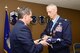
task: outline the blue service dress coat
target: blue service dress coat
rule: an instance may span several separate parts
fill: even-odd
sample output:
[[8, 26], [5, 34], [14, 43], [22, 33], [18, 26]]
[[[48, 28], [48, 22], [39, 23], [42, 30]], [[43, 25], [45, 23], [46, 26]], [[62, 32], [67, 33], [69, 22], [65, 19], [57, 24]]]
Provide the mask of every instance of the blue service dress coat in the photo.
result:
[[[44, 31], [41, 35], [42, 38], [44, 35], [48, 35], [52, 36], [52, 38], [50, 38], [54, 40], [54, 43], [52, 40], [50, 44], [52, 45], [52, 47], [50, 46], [48, 47], [49, 53], [70, 53], [70, 51], [69, 47], [72, 43], [72, 34], [71, 30], [70, 21], [66, 19], [64, 19], [60, 17], [59, 18], [56, 23], [54, 27], [53, 26], [52, 35], [49, 33], [51, 33], [50, 30], [52, 26], [51, 22], [52, 24], [51, 20], [47, 25]], [[62, 41], [59, 42], [60, 41], [57, 42], [56, 40], [55, 42], [55, 38], [57, 40], [58, 38], [62, 40]], [[54, 32], [55, 31], [57, 32]]]
[[17, 20], [17, 22], [12, 30], [12, 32], [10, 34], [10, 39], [11, 49], [12, 53], [40, 53], [42, 50], [43, 46], [41, 44], [35, 45], [34, 40], [33, 42], [32, 35], [30, 29], [26, 26], [25, 26], [23, 22], [19, 20], [18, 22]]

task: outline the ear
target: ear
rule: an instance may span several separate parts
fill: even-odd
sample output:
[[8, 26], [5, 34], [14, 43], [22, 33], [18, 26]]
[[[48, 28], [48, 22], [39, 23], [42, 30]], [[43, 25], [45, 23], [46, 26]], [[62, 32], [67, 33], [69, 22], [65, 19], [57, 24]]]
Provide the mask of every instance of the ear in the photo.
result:
[[23, 18], [26, 19], [27, 15], [24, 15]]

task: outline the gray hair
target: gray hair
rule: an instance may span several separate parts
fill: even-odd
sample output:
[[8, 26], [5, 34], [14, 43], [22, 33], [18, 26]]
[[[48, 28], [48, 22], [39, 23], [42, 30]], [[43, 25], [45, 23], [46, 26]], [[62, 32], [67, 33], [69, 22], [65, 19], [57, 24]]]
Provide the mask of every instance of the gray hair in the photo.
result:
[[49, 4], [46, 8], [50, 7], [53, 8], [57, 10], [57, 6], [54, 4]]
[[21, 17], [22, 19], [25, 14], [30, 15], [31, 11], [32, 12], [30, 8], [20, 7], [22, 8], [18, 9], [18, 16], [19, 20]]

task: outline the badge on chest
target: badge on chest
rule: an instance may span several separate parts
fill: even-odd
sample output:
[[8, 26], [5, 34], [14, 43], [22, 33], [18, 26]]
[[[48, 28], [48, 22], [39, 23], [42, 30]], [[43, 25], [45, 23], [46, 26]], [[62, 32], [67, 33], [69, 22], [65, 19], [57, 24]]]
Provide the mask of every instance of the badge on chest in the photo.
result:
[[62, 32], [62, 23], [60, 21], [59, 23], [55, 29], [56, 32]]
[[56, 32], [62, 32], [62, 23], [60, 21], [57, 26], [56, 26], [54, 30], [53, 29], [51, 33], [50, 31], [50, 35], [55, 36], [56, 34]]

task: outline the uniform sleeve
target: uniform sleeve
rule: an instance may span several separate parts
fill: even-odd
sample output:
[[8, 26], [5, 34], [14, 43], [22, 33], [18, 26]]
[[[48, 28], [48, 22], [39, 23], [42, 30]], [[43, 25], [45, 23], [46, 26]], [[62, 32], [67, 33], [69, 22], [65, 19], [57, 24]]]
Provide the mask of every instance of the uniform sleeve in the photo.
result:
[[35, 45], [33, 41], [32, 36], [30, 30], [25, 29], [21, 29], [23, 30], [20, 30], [18, 34], [20, 36], [17, 36], [17, 38], [25, 51], [29, 53], [38, 53], [42, 51], [42, 45], [41, 44]]
[[41, 35], [41, 37], [40, 37], [41, 39], [44, 35], [48, 35], [47, 28], [46, 30], [47, 26]]
[[46, 24], [48, 25], [46, 26], [44, 31], [42, 33], [40, 38], [41, 38], [45, 35], [49, 35], [50, 34], [50, 30], [51, 26], [50, 22]]

